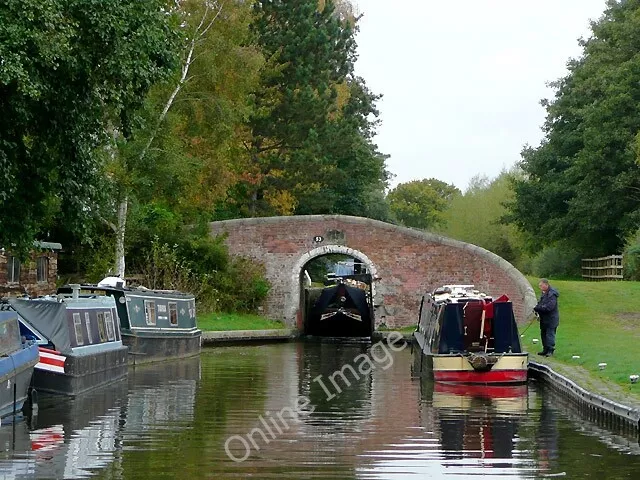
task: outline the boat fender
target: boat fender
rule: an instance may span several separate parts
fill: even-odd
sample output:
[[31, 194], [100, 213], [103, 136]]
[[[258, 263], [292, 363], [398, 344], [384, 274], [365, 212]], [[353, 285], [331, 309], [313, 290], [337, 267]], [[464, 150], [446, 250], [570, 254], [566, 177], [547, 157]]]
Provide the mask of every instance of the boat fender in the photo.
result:
[[493, 367], [494, 363], [490, 363], [485, 355], [478, 355], [472, 354], [467, 357], [468, 361], [471, 365], [476, 371], [489, 371]]

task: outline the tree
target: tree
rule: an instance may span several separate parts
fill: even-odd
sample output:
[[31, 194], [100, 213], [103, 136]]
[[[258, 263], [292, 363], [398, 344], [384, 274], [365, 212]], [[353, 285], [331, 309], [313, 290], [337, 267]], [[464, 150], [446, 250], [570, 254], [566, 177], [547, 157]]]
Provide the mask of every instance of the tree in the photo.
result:
[[406, 226], [417, 228], [426, 229], [441, 225], [444, 221], [444, 213], [454, 198], [462, 193], [454, 186], [433, 178], [429, 179], [417, 180], [399, 184], [388, 194], [391, 212], [399, 222]]
[[133, 119], [130, 115], [139, 105], [151, 85], [171, 72], [175, 64], [174, 49], [174, 17], [167, 14], [165, 0], [106, 0], [91, 2], [76, 0], [6, 0], [0, 6], [0, 106], [3, 113], [0, 120], [0, 208], [11, 215], [3, 215], [0, 228], [0, 244], [24, 251], [52, 220], [55, 215], [67, 228], [87, 237], [88, 220], [102, 201], [103, 173], [99, 148], [107, 143], [108, 123], [116, 118], [124, 131], [130, 131]]
[[523, 236], [514, 225], [505, 224], [502, 219], [507, 212], [505, 204], [513, 199], [512, 179], [520, 174], [516, 171], [503, 171], [497, 177], [493, 179], [480, 175], [473, 177], [464, 193], [453, 198], [449, 207], [444, 213], [444, 220], [443, 225], [439, 230], [443, 235], [480, 246], [492, 252], [521, 267], [526, 246]]
[[637, 80], [640, 72], [640, 0], [630, 0], [622, 2], [610, 1], [603, 17], [592, 25], [592, 37], [582, 42], [583, 55], [569, 63], [569, 74], [552, 85], [556, 88], [555, 100], [542, 102], [548, 112], [544, 128], [545, 138], [537, 148], [524, 148], [521, 165], [525, 176], [514, 183], [515, 199], [510, 206], [512, 221], [524, 231], [541, 239], [538, 246], [564, 240], [586, 255], [598, 255], [620, 251], [625, 235], [640, 225], [640, 173], [634, 152], [634, 140], [640, 129], [640, 85]]
[[253, 113], [248, 122], [250, 133], [246, 143], [249, 162], [239, 167], [242, 172], [242, 180], [235, 186], [232, 194], [237, 201], [239, 215], [301, 214], [310, 213], [342, 213], [345, 206], [359, 205], [373, 187], [383, 189], [386, 180], [385, 159], [371, 142], [373, 124], [369, 119], [369, 115], [376, 115], [375, 102], [378, 98], [367, 90], [363, 80], [355, 77], [352, 70], [355, 57], [355, 19], [346, 2], [342, 2], [338, 11], [332, 1], [305, 0], [294, 2], [269, 0], [256, 2], [251, 30], [266, 60], [262, 70], [260, 86], [251, 97]]
[[116, 257], [123, 274], [124, 233], [127, 217], [132, 222], [125, 242], [135, 255], [141, 256], [140, 249], [148, 247], [154, 235], [171, 236], [186, 224], [211, 219], [211, 212], [219, 199], [223, 199], [228, 188], [236, 179], [234, 165], [243, 154], [242, 141], [246, 135], [243, 125], [250, 112], [245, 98], [256, 86], [262, 58], [251, 45], [243, 46], [247, 39], [251, 8], [245, 3], [189, 0], [178, 3], [184, 40], [180, 69], [170, 81], [156, 85], [147, 97], [145, 107], [140, 113], [143, 122], [130, 138], [122, 139], [112, 169], [121, 173], [115, 178], [121, 204], [133, 207], [128, 215], [117, 217], [113, 230], [122, 234], [117, 237]]

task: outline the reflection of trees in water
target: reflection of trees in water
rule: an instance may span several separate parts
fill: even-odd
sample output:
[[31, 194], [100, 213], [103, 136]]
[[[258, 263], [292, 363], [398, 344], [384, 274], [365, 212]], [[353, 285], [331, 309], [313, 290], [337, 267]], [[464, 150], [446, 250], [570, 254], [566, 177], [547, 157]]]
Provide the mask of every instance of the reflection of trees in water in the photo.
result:
[[224, 442], [227, 436], [235, 433], [244, 434], [248, 427], [240, 427], [241, 431], [228, 433], [227, 423], [231, 412], [241, 410], [262, 411], [266, 396], [266, 368], [268, 357], [265, 351], [259, 349], [227, 347], [224, 352], [203, 353], [200, 357], [178, 361], [173, 364], [164, 362], [146, 371], [137, 372], [129, 399], [130, 409], [127, 413], [127, 423], [131, 428], [125, 435], [126, 448], [122, 454], [121, 467], [122, 478], [150, 478], [170, 475], [175, 477], [184, 476], [185, 472], [224, 454]]
[[[358, 368], [363, 360], [353, 360], [359, 355], [368, 355], [370, 344], [315, 343], [309, 342], [304, 344], [300, 361], [299, 384], [299, 394], [310, 399], [310, 404], [315, 408], [306, 421], [311, 424], [315, 422], [324, 423], [330, 416], [332, 412], [340, 412], [340, 421], [334, 425], [335, 431], [345, 428], [350, 418], [357, 420], [370, 417], [371, 411], [371, 398], [372, 376], [371, 372], [362, 374]], [[366, 372], [369, 368], [363, 365], [362, 371]], [[349, 364], [353, 369], [342, 369]], [[354, 371], [358, 378], [354, 377]]]
[[570, 400], [542, 384], [536, 390], [539, 395], [537, 404], [538, 410], [537, 422], [532, 430], [533, 443], [532, 448], [537, 458], [539, 471], [544, 474], [566, 473], [568, 478], [586, 478], [631, 479], [640, 478], [640, 450], [637, 436], [622, 437], [600, 428], [582, 417]]

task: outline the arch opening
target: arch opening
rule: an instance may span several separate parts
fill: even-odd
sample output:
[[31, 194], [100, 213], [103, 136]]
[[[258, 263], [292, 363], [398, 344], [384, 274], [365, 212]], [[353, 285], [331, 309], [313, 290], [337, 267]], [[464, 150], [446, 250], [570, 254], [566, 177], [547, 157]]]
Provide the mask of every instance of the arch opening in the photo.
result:
[[374, 319], [375, 280], [377, 276], [377, 269], [368, 257], [360, 252], [341, 245], [325, 245], [304, 254], [297, 262], [294, 273], [297, 278], [297, 283], [292, 290], [296, 292], [298, 296], [296, 317], [298, 329], [305, 335], [323, 337], [370, 337], [373, 333]]

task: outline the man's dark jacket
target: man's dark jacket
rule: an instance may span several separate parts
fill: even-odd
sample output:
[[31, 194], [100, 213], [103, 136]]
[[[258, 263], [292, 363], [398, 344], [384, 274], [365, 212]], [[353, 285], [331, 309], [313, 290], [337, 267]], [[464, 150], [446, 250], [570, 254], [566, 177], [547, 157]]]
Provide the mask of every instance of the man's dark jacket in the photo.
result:
[[534, 309], [539, 315], [541, 324], [547, 327], [557, 327], [559, 323], [558, 298], [559, 292], [550, 286], [546, 293], [542, 293], [540, 300]]

